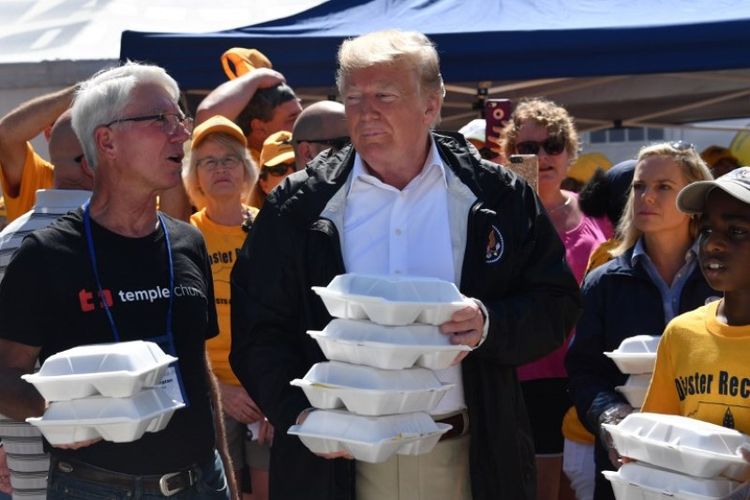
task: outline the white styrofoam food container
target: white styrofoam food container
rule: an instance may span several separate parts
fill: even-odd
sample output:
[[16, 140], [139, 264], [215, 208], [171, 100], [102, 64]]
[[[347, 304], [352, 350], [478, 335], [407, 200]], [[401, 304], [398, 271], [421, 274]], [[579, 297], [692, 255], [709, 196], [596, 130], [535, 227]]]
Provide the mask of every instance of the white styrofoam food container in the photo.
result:
[[186, 405], [173, 400], [160, 388], [146, 389], [132, 397], [124, 398], [110, 398], [97, 396], [81, 399], [51, 403], [42, 417], [27, 418], [27, 422], [38, 427], [46, 439], [53, 445], [67, 444], [100, 438], [115, 442], [129, 442], [137, 440], [146, 432], [157, 432], [165, 428], [175, 411]]
[[453, 313], [467, 306], [467, 300], [460, 293], [453, 283], [433, 278], [398, 276], [367, 275], [351, 273], [337, 276], [325, 287], [312, 287], [313, 291], [321, 297], [329, 313], [334, 317], [349, 319], [367, 319], [382, 325], [406, 325], [416, 323], [439, 325], [449, 320]]
[[294, 379], [291, 384], [302, 388], [311, 404], [318, 409], [333, 409], [343, 407], [356, 414], [373, 416], [419, 412], [428, 412], [436, 406], [442, 398], [454, 385], [441, 383], [430, 370], [419, 368], [404, 370], [387, 370], [332, 361], [314, 364], [303, 379]]
[[623, 340], [618, 348], [611, 352], [603, 352], [606, 356], [612, 359], [622, 373], [627, 374], [644, 374], [653, 372], [658, 344], [661, 336], [638, 335]]
[[290, 427], [288, 434], [299, 436], [305, 446], [317, 454], [347, 451], [354, 459], [374, 463], [384, 462], [395, 454], [406, 455], [418, 455], [430, 452], [437, 443], [441, 435], [451, 428], [449, 424], [435, 423], [427, 413], [416, 413], [375, 417], [361, 416], [338, 410], [317, 410], [310, 413], [302, 424]]
[[651, 374], [641, 374], [637, 375], [630, 375], [624, 385], [615, 387], [617, 391], [623, 394], [633, 408], [639, 409], [642, 405], [650, 383], [651, 378]]
[[441, 333], [436, 325], [414, 324], [406, 326], [384, 326], [368, 321], [340, 319], [334, 319], [321, 331], [307, 331], [309, 335], [317, 341], [327, 359], [386, 369], [397, 370], [417, 366], [437, 370], [449, 367], [460, 352], [472, 350], [469, 346], [451, 344], [448, 336]]
[[606, 471], [602, 472], [611, 483], [616, 500], [689, 500], [704, 500], [725, 498], [739, 488], [740, 483], [726, 478], [699, 478], [686, 475], [637, 462], [623, 464], [618, 471]]
[[177, 358], [165, 354], [156, 343], [144, 341], [132, 341], [128, 342], [81, 346], [57, 353], [46, 359], [38, 373], [22, 375], [23, 379], [33, 384], [43, 397], [49, 401], [64, 401], [82, 398], [99, 394], [109, 397], [128, 397], [134, 395], [143, 388], [156, 385], [170, 363], [174, 362]]
[[660, 467], [697, 477], [710, 478], [722, 475], [731, 479], [740, 480], [750, 479], [750, 464], [743, 459], [737, 450], [740, 445], [750, 445], [750, 437], [735, 430], [682, 416], [647, 413], [632, 413], [616, 425], [603, 424], [612, 436], [615, 447], [620, 455]]

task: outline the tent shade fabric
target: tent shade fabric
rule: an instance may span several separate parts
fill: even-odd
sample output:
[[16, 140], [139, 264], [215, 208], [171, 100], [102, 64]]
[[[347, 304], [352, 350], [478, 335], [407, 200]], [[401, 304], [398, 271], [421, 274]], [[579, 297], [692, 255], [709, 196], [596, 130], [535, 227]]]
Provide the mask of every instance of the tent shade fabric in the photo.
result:
[[[678, 76], [670, 77], [677, 87], [671, 88], [660, 78], [657, 91], [641, 85], [647, 97], [638, 96], [643, 112], [633, 114], [626, 108], [606, 121], [623, 121], [649, 114], [649, 99], [673, 98], [675, 106], [685, 106], [695, 99], [710, 99], [749, 87], [750, 75], [747, 71], [727, 71], [750, 68], [750, 56], [745, 35], [750, 32], [750, 2], [723, 0], [579, 0], [575, 1], [545, 0], [433, 0], [411, 1], [379, 0], [332, 0], [293, 16], [233, 30], [204, 34], [123, 32], [120, 58], [149, 61], [165, 67], [184, 89], [212, 89], [226, 80], [219, 61], [224, 50], [235, 46], [260, 49], [297, 90], [315, 88], [314, 95], [324, 97], [335, 93], [336, 50], [345, 38], [380, 29], [393, 28], [416, 30], [426, 33], [437, 45], [444, 79], [466, 95], [458, 100], [472, 101], [478, 82], [487, 81], [502, 88], [510, 82], [560, 78], [567, 85], [589, 77], [588, 93], [602, 92], [596, 78], [630, 74], [630, 80], [618, 81], [624, 92], [618, 100], [627, 101], [637, 75], [726, 72], [723, 79], [696, 80], [691, 84]], [[662, 114], [656, 122], [674, 122], [748, 115], [748, 95], [722, 100], [725, 106], [721, 113], [692, 112], [670, 117]], [[501, 98], [517, 95], [548, 95], [523, 91], [497, 93]], [[619, 98], [611, 93], [605, 102], [615, 102]], [[564, 94], [556, 92], [561, 103], [567, 105]], [[472, 109], [462, 105], [461, 117]], [[589, 114], [593, 123], [601, 117]], [[450, 85], [448, 104], [452, 101]]]

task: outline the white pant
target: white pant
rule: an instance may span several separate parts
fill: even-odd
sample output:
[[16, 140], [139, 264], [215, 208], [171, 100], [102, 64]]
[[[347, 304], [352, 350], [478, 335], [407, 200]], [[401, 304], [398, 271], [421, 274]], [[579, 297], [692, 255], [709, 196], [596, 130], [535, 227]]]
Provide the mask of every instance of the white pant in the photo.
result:
[[568, 478], [578, 500], [592, 500], [594, 495], [595, 477], [594, 448], [594, 444], [584, 444], [565, 439], [564, 443], [563, 462], [563, 470]]

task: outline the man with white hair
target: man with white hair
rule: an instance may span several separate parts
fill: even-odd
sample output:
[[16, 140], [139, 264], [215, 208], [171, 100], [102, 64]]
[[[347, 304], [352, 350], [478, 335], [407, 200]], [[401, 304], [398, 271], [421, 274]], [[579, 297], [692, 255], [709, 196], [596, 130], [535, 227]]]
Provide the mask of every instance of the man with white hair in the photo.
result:
[[179, 498], [229, 498], [227, 483], [216, 447], [212, 405], [216, 405], [215, 384], [206, 359], [205, 340], [218, 334], [212, 284], [206, 249], [198, 230], [156, 211], [156, 194], [180, 183], [184, 142], [189, 138], [192, 122], [178, 107], [179, 90], [175, 81], [159, 67], [130, 63], [101, 72], [81, 84], [72, 108], [72, 123], [89, 165], [96, 173], [90, 202], [47, 227], [26, 237], [0, 283], [0, 372], [0, 412], [18, 420], [44, 414], [47, 403], [34, 387], [19, 378], [32, 371], [37, 358], [42, 362], [53, 354], [81, 345], [144, 340], [157, 343], [176, 359], [159, 385], [173, 399], [186, 403], [160, 432], [148, 432], [135, 442], [117, 443], [99, 439], [49, 447], [51, 458], [47, 497], [53, 500], [73, 497], [159, 498], [180, 494]]
[[[460, 500], [535, 499], [534, 445], [514, 368], [559, 347], [581, 311], [578, 287], [564, 260], [564, 250], [534, 191], [513, 173], [473, 156], [463, 138], [431, 132], [442, 106], [443, 88], [437, 53], [432, 43], [421, 33], [394, 31], [372, 33], [344, 42], [339, 51], [338, 85], [344, 101], [352, 145], [331, 156], [320, 155], [304, 171], [293, 174], [268, 197], [232, 273], [232, 369], [276, 428], [270, 462], [270, 493], [274, 499], [400, 499]], [[321, 330], [332, 319], [311, 286], [326, 286], [334, 276], [344, 273], [430, 276], [455, 283], [470, 302], [439, 328], [452, 342], [473, 348], [457, 357], [453, 366], [435, 373], [440, 381], [455, 384], [432, 412], [433, 419], [453, 425], [429, 455], [396, 456], [381, 465], [350, 461], [343, 453], [316, 456], [286, 430], [314, 413], [303, 393], [288, 384], [326, 357], [305, 330]]]

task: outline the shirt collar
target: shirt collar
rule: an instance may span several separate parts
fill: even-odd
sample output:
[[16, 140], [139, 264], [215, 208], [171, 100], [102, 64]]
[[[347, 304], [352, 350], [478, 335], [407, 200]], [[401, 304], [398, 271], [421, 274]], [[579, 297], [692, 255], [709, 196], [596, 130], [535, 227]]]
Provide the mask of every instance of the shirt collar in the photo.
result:
[[[640, 237], [636, 243], [631, 258], [631, 265], [634, 267], [639, 260], [646, 259], [651, 260], [645, 250], [645, 246], [643, 242], [643, 237]], [[697, 258], [699, 249], [699, 242], [697, 238], [685, 254], [685, 262], [691, 262]]]
[[[430, 148], [424, 164], [419, 174], [413, 179], [409, 183], [403, 190], [409, 189], [411, 186], [419, 183], [434, 171], [437, 171], [440, 176], [442, 185], [447, 189], [447, 180], [445, 166], [440, 155], [435, 141], [430, 133], [429, 139], [430, 143]], [[360, 155], [356, 152], [351, 176], [352, 182], [365, 182], [377, 186], [395, 189], [384, 183], [368, 172]]]

